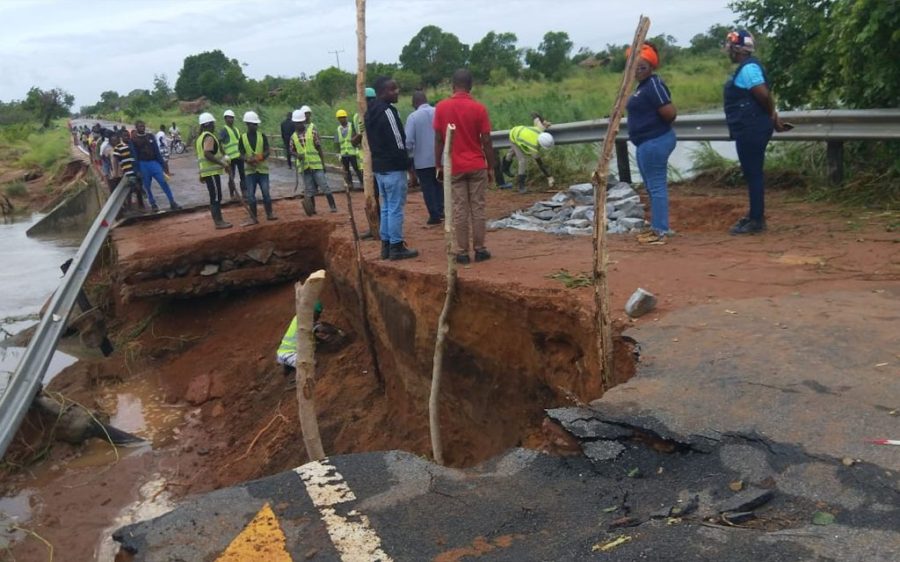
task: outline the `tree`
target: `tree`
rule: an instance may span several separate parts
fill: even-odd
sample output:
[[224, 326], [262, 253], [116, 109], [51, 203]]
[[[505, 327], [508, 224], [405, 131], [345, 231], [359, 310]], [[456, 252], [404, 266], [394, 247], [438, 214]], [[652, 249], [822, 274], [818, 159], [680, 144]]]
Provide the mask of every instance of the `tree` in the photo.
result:
[[335, 67], [331, 67], [317, 73], [313, 80], [315, 87], [318, 92], [320, 98], [328, 105], [332, 105], [336, 99], [352, 94], [355, 90], [356, 79], [355, 75], [341, 70]]
[[571, 62], [568, 57], [569, 53], [573, 47], [573, 43], [566, 32], [547, 32], [537, 50], [529, 49], [526, 54], [526, 62], [529, 67], [539, 72], [548, 79], [558, 81], [563, 78], [571, 66]]
[[42, 126], [45, 128], [49, 127], [51, 120], [56, 118], [68, 116], [71, 108], [74, 102], [74, 96], [65, 91], [60, 88], [54, 88], [46, 91], [36, 87], [32, 87], [28, 92], [25, 99], [22, 104], [23, 108], [29, 111], [42, 122]]
[[195, 99], [203, 95], [216, 102], [228, 102], [237, 100], [243, 89], [246, 79], [240, 63], [235, 59], [228, 59], [220, 49], [186, 57], [175, 85], [175, 92], [180, 99]]
[[727, 34], [732, 28], [721, 24], [715, 24], [710, 27], [706, 33], [697, 34], [691, 39], [689, 49], [692, 54], [718, 53], [721, 49], [725, 38]]
[[455, 34], [443, 32], [438, 26], [430, 25], [422, 28], [402, 50], [399, 59], [404, 69], [413, 72], [422, 78], [424, 84], [434, 86], [449, 78], [455, 70], [464, 66], [468, 59], [469, 47], [461, 42]]
[[484, 82], [489, 80], [492, 70], [503, 69], [508, 77], [517, 77], [520, 73], [522, 68], [521, 55], [521, 50], [516, 48], [517, 36], [513, 33], [507, 32], [499, 34], [491, 31], [479, 41], [472, 46], [470, 56], [470, 68], [476, 80]]
[[171, 87], [169, 86], [166, 74], [158, 75], [154, 74], [153, 84], [154, 86], [151, 95], [155, 104], [162, 109], [166, 109], [172, 102], [172, 97], [174, 93]]

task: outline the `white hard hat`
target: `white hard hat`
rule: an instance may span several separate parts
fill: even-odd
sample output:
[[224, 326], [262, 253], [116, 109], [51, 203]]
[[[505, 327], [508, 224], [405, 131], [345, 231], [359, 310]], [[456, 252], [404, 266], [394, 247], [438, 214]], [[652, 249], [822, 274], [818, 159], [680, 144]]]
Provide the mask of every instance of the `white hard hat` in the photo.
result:
[[554, 139], [551, 134], [546, 132], [542, 132], [538, 137], [538, 142], [542, 148], [548, 149], [554, 146]]
[[305, 114], [306, 113], [311, 113], [311, 109], [309, 106], [305, 105], [300, 108], [300, 111]]
[[248, 123], [253, 123], [258, 124], [261, 122], [259, 117], [256, 112], [252, 111], [246, 111], [243, 117], [243, 122]]
[[306, 118], [305, 114], [302, 109], [297, 109], [299, 110], [294, 110], [292, 113], [292, 121], [295, 122], [305, 122]]
[[229, 109], [225, 111], [223, 115], [225, 117], [235, 117], [235, 113], [230, 109]]
[[212, 114], [208, 112], [200, 113], [199, 120], [199, 124], [202, 125], [209, 123], [215, 122], [215, 118]]

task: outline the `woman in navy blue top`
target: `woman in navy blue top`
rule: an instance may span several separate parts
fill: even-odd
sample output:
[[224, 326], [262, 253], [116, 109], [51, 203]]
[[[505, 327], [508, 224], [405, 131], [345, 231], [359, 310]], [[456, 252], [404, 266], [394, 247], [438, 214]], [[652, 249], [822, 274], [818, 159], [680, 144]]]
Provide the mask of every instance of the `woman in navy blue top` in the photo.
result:
[[731, 227], [731, 235], [755, 234], [765, 230], [764, 187], [763, 169], [766, 147], [774, 130], [779, 132], [787, 130], [778, 116], [765, 72], [761, 64], [752, 54], [755, 49], [753, 36], [745, 30], [731, 31], [726, 38], [725, 46], [731, 61], [738, 64], [734, 73], [726, 82], [724, 88], [724, 110], [730, 136], [734, 140], [742, 171], [748, 185], [749, 201], [749, 212]]
[[660, 77], [653, 72], [659, 65], [658, 51], [648, 42], [642, 46], [639, 59], [636, 64], [635, 75], [638, 84], [627, 104], [629, 138], [635, 145], [639, 170], [650, 199], [651, 229], [637, 237], [640, 242], [662, 244], [666, 236], [670, 234], [667, 183], [668, 159], [676, 144], [676, 138], [671, 126], [677, 114], [668, 89]]

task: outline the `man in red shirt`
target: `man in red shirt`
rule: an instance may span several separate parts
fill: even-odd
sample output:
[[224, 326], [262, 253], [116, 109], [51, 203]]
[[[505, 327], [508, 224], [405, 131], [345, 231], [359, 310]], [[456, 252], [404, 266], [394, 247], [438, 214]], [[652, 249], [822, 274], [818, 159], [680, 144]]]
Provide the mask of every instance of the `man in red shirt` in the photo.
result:
[[436, 172], [439, 179], [443, 173], [442, 159], [445, 132], [448, 124], [455, 125], [451, 149], [451, 174], [453, 206], [453, 222], [456, 233], [456, 261], [460, 264], [469, 264], [469, 225], [471, 221], [474, 258], [477, 263], [488, 259], [492, 256], [485, 246], [485, 192], [489, 182], [493, 182], [494, 152], [490, 136], [491, 126], [487, 110], [484, 105], [475, 100], [470, 93], [473, 83], [472, 73], [465, 69], [458, 69], [452, 76], [453, 95], [436, 106], [433, 124], [435, 131], [435, 152]]

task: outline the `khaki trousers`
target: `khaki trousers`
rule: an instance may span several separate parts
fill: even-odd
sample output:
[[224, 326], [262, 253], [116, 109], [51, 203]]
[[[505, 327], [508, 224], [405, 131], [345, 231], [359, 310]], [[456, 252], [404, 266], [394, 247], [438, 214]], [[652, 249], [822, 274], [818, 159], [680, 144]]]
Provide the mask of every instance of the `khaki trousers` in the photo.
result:
[[453, 221], [456, 234], [456, 253], [469, 253], [469, 227], [471, 222], [473, 249], [478, 250], [485, 248], [485, 231], [486, 227], [485, 210], [485, 193], [488, 182], [487, 168], [451, 176], [453, 207]]

